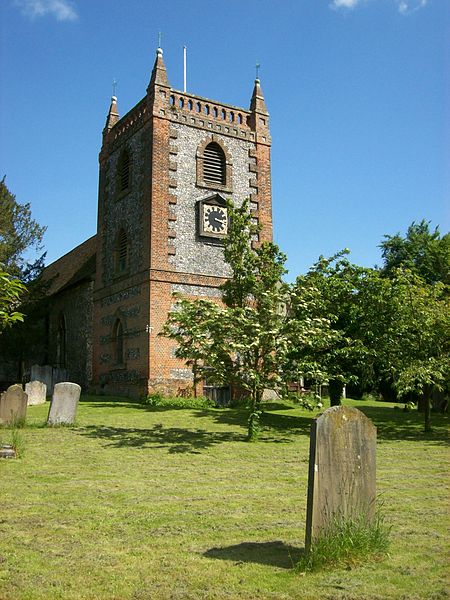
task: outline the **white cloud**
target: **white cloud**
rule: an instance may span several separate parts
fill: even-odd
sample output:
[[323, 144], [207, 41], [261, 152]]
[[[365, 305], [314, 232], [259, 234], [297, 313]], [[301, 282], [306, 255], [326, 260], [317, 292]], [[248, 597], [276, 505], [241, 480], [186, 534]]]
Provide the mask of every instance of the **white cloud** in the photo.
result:
[[[400, 14], [405, 15], [410, 14], [425, 7], [428, 3], [428, 0], [394, 0], [394, 2], [397, 6]], [[330, 4], [331, 7], [337, 9], [341, 8], [346, 9], [353, 9], [357, 6], [367, 1], [368, 0], [332, 0]]]
[[360, 0], [333, 0], [331, 6], [335, 8], [340, 8], [342, 7], [350, 9], [354, 8], [358, 4], [359, 4]]
[[22, 14], [32, 19], [49, 15], [55, 17], [57, 21], [74, 21], [78, 19], [78, 15], [74, 6], [71, 0], [15, 0], [15, 5], [21, 9]]
[[428, 4], [428, 0], [397, 0], [398, 8], [399, 13], [405, 15], [414, 12], [423, 8]]

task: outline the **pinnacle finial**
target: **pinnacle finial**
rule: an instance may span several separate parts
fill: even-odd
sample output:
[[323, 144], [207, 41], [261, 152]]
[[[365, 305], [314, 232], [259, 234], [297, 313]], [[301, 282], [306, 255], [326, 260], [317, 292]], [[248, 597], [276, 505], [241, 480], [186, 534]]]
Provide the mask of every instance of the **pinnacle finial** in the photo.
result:
[[256, 62], [255, 68], [256, 74], [255, 81], [258, 81], [259, 83], [259, 70], [261, 66], [259, 62]]
[[112, 97], [116, 99], [117, 100], [116, 92], [117, 88], [118, 81], [114, 78], [112, 82]]

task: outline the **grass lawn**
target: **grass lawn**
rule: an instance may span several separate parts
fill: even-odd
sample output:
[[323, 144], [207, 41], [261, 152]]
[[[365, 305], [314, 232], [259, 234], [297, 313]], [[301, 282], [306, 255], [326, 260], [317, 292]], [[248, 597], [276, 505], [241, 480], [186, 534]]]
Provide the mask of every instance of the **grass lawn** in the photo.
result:
[[[20, 431], [26, 445], [22, 459], [0, 461], [1, 493], [0, 528], [0, 600], [102, 599], [107, 600], [209, 599], [246, 600], [281, 599], [439, 599], [449, 598], [448, 564], [449, 486], [448, 417], [433, 415], [434, 432], [423, 435], [422, 415], [394, 410], [392, 404], [345, 401], [363, 410], [378, 426], [377, 483], [388, 522], [392, 525], [392, 541], [389, 558], [349, 570], [328, 570], [312, 574], [301, 574], [293, 568], [304, 549], [309, 438], [312, 414], [287, 404], [270, 405], [263, 419], [264, 429], [259, 443], [245, 443], [246, 413], [232, 409], [176, 410], [152, 409], [127, 400], [84, 396], [78, 410], [76, 428], [44, 428], [49, 405], [28, 407], [27, 427]], [[7, 442], [12, 432], [0, 429], [0, 440]]]

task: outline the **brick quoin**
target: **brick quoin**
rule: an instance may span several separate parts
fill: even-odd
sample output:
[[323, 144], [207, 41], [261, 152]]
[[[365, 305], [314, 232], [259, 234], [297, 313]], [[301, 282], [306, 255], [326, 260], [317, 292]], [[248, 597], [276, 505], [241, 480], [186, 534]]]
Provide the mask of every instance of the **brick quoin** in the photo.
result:
[[[158, 336], [174, 303], [173, 292], [180, 292], [190, 298], [208, 297], [220, 302], [219, 287], [229, 274], [220, 242], [201, 238], [198, 231], [197, 205], [203, 200], [218, 194], [223, 198], [230, 198], [239, 206], [246, 197], [250, 198], [253, 215], [261, 225], [260, 241], [272, 240], [271, 176], [269, 119], [259, 80], [255, 82], [249, 110], [225, 104], [170, 88], [161, 48], [158, 50], [146, 96], [121, 119], [118, 113], [117, 100], [113, 97], [103, 133], [103, 142], [99, 157], [98, 227], [96, 241], [96, 269], [94, 295], [92, 354], [92, 387], [96, 392], [140, 396], [156, 391], [172, 395], [192, 385], [192, 375], [184, 363], [174, 357], [174, 342]], [[228, 169], [226, 185], [209, 184], [201, 178], [203, 149], [212, 141], [216, 141], [223, 149]], [[125, 230], [128, 242], [126, 269], [117, 270], [117, 236], [120, 229]], [[129, 184], [126, 190], [120, 189], [120, 155], [125, 149], [130, 157]], [[118, 321], [122, 326], [123, 335], [120, 341], [115, 336]], [[123, 361], [117, 362], [117, 347], [122, 348]]]

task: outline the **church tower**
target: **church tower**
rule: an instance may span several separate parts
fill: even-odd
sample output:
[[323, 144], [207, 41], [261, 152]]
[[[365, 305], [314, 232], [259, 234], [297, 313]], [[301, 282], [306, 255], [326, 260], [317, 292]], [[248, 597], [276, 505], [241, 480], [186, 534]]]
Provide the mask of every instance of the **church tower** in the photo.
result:
[[94, 295], [93, 368], [93, 387], [97, 391], [138, 396], [159, 390], [165, 393], [174, 393], [192, 384], [192, 373], [174, 355], [173, 341], [158, 336], [173, 304], [173, 292], [179, 292], [188, 297], [220, 298], [218, 287], [229, 275], [223, 256], [223, 241], [228, 225], [226, 199], [231, 198], [238, 206], [248, 197], [253, 217], [261, 224], [260, 240], [271, 240], [272, 234], [269, 119], [259, 80], [255, 81], [249, 111], [170, 88], [162, 51], [158, 48], [146, 96], [121, 119], [118, 114], [117, 99], [113, 96], [103, 133], [103, 141], [100, 153], [96, 274]]

